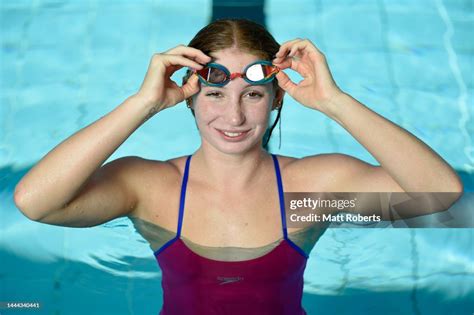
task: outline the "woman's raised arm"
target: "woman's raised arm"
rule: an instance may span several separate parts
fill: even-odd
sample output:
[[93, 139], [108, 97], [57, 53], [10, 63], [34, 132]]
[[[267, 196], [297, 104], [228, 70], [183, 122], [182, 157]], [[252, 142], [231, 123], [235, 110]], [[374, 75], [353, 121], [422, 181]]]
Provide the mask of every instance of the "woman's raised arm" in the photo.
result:
[[[277, 73], [278, 85], [302, 105], [320, 111], [337, 122], [371, 153], [381, 166], [374, 166], [349, 156], [338, 154], [323, 157], [315, 156], [306, 157], [293, 163], [290, 168], [294, 174], [300, 170], [305, 170], [303, 177], [307, 177], [305, 181], [310, 183], [315, 176], [321, 176], [324, 171], [330, 173], [332, 186], [327, 188], [332, 191], [359, 192], [452, 192], [451, 199], [444, 202], [436, 209], [446, 208], [462, 195], [463, 185], [459, 177], [449, 164], [428, 146], [406, 130], [398, 126], [370, 109], [339, 89], [332, 77], [324, 55], [309, 40], [295, 39], [282, 45], [273, 62], [282, 69], [290, 68], [302, 75], [304, 79], [296, 85], [284, 72]], [[326, 161], [325, 168], [321, 170], [322, 160]]]
[[16, 186], [14, 198], [17, 206], [27, 217], [33, 220], [51, 224], [73, 226], [87, 226], [96, 225], [117, 217], [126, 215], [134, 209], [138, 202], [134, 175], [143, 164], [141, 158], [129, 157], [116, 160], [101, 166], [108, 157], [140, 126], [148, 119], [161, 110], [175, 105], [198, 91], [197, 78], [191, 78], [182, 88], [169, 79], [174, 72], [185, 66], [199, 69], [201, 66], [198, 62], [204, 63], [211, 59], [198, 50], [183, 46], [178, 46], [162, 54], [153, 55], [147, 73], [140, 89], [136, 94], [128, 98], [111, 112], [77, 132], [58, 145], [39, 161], [21, 180]]

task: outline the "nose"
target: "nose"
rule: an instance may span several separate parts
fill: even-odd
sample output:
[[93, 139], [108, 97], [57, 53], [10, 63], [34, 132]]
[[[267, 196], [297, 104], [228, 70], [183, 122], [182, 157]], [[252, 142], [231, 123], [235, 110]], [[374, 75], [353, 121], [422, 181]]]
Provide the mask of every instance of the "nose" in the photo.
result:
[[245, 121], [245, 115], [242, 109], [242, 105], [239, 100], [234, 100], [228, 105], [226, 110], [225, 117], [226, 122], [230, 125], [234, 126], [238, 126], [242, 125]]

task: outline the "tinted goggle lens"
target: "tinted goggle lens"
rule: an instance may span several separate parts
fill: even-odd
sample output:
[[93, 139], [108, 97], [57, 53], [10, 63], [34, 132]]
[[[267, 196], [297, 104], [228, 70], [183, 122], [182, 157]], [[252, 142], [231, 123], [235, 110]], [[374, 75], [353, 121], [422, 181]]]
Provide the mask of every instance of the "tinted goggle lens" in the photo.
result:
[[275, 67], [273, 66], [261, 64], [255, 64], [248, 68], [245, 74], [248, 80], [255, 82], [258, 82], [267, 79], [274, 73], [276, 73], [275, 71]]
[[222, 83], [226, 81], [228, 76], [223, 70], [210, 66], [206, 67], [202, 69], [197, 71], [197, 72], [205, 81], [210, 83], [217, 84]]

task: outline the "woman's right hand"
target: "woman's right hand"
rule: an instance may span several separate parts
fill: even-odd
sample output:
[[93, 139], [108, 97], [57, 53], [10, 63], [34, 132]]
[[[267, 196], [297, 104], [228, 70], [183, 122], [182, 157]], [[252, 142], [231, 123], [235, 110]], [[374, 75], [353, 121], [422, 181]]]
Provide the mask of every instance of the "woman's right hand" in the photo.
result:
[[202, 64], [206, 64], [211, 61], [211, 57], [207, 56], [201, 51], [197, 49], [183, 45], [179, 45], [163, 53], [155, 54], [152, 57], [144, 80], [139, 90], [136, 94], [139, 98], [143, 99], [146, 104], [152, 108], [154, 113], [175, 105], [190, 97], [199, 91], [199, 88], [197, 75], [193, 74], [183, 86], [178, 86], [171, 78], [174, 72], [184, 67], [188, 67], [199, 70], [203, 68]]

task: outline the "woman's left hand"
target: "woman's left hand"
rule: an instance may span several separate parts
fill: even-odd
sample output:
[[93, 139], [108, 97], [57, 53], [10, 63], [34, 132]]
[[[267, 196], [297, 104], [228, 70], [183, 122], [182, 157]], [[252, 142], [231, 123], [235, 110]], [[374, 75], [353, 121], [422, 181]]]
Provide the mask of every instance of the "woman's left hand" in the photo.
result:
[[299, 73], [304, 79], [296, 84], [281, 70], [276, 76], [279, 86], [292, 97], [304, 106], [318, 110], [324, 113], [334, 105], [331, 101], [339, 95], [344, 94], [336, 84], [332, 77], [325, 57], [310, 40], [297, 38], [282, 44], [275, 58], [272, 62], [281, 69], [285, 69], [289, 68]]

